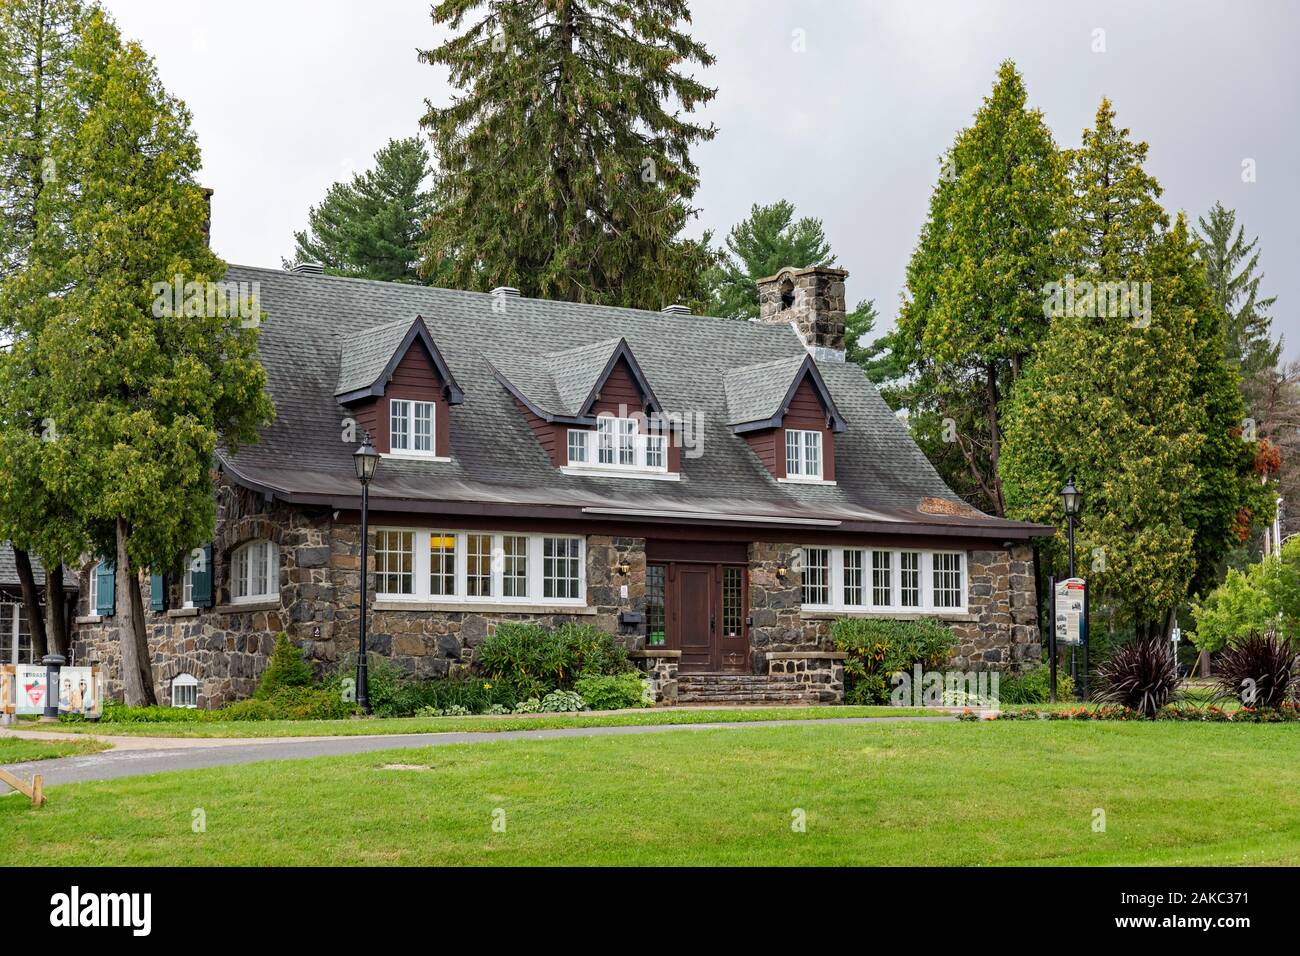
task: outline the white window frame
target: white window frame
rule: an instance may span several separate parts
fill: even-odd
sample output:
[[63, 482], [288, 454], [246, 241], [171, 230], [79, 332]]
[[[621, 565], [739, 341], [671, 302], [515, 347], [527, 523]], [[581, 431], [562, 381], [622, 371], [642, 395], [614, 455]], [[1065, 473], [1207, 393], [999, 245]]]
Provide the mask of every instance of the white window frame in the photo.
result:
[[[257, 539], [240, 545], [231, 555], [230, 592], [232, 604], [259, 604], [279, 600], [279, 579], [280, 559], [278, 546], [274, 542], [264, 539]], [[264, 576], [260, 582], [265, 589], [259, 594], [257, 590], [259, 563], [265, 557]]]
[[[443, 461], [448, 459], [437, 456], [437, 402], [404, 398], [391, 398], [389, 402], [388, 420], [389, 438], [389, 456]], [[425, 449], [417, 448], [417, 425], [427, 419], [428, 425], [427, 435], [429, 448]], [[398, 444], [394, 426], [399, 420], [402, 425], [402, 445]]]
[[[187, 673], [182, 673], [173, 678], [171, 684], [171, 698], [173, 707], [185, 709], [197, 709], [197, 702], [199, 683], [196, 678]], [[183, 688], [192, 688], [193, 703], [177, 703], [176, 691], [178, 687]]]
[[[911, 548], [851, 547], [817, 545], [809, 547], [829, 550], [829, 603], [800, 603], [805, 611], [850, 612], [873, 612], [897, 614], [966, 614], [969, 606], [969, 560], [967, 552], [947, 550], [930, 550]], [[935, 600], [934, 575], [935, 558], [940, 555], [958, 557], [959, 590], [960, 602], [957, 606], [936, 605]], [[845, 599], [845, 551], [862, 552], [862, 604], [848, 604]], [[916, 605], [902, 605], [902, 554], [919, 554], [920, 600]], [[889, 553], [889, 603], [878, 603], [875, 599], [874, 552]]]
[[182, 598], [181, 607], [184, 609], [191, 609], [195, 607], [193, 600], [193, 569], [187, 564], [182, 581]]
[[[812, 429], [785, 429], [785, 478], [790, 481], [823, 481], [825, 450], [821, 431]], [[812, 466], [809, 444], [810, 438], [814, 439], [811, 443], [816, 452], [815, 471]]]
[[102, 562], [98, 562], [91, 567], [88, 583], [88, 597], [87, 616], [98, 616], [98, 581], [99, 573]]
[[[668, 434], [646, 430], [647, 420], [645, 416], [620, 417], [607, 413], [598, 415], [596, 429], [569, 429], [567, 435], [566, 474], [610, 474], [645, 477], [678, 478], [668, 470]], [[572, 453], [579, 447], [583, 450], [583, 458], [576, 459]], [[611, 461], [601, 461], [602, 454], [608, 454]]]
[[[388, 528], [381, 527], [375, 530], [413, 533], [413, 594], [382, 592], [376, 582], [376, 600], [391, 603], [441, 603], [573, 607], [587, 607], [586, 540], [584, 535], [527, 533], [492, 531]], [[577, 597], [545, 598], [544, 565], [544, 541], [547, 537], [578, 541]], [[435, 537], [454, 537], [455, 591], [451, 594], [435, 594], [432, 590], [431, 572], [432, 568], [431, 541]], [[490, 573], [488, 594], [470, 595], [468, 588], [469, 538], [479, 536], [490, 538]], [[504, 584], [506, 562], [504, 538], [523, 538], [525, 550], [521, 555], [525, 565], [525, 594], [506, 596]]]

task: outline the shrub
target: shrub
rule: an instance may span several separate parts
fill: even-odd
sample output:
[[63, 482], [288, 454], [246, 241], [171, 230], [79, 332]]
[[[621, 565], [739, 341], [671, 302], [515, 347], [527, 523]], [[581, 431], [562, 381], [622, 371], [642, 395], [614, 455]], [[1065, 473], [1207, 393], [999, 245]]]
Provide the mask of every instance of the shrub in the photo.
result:
[[625, 672], [621, 674], [584, 677], [575, 682], [574, 689], [586, 702], [589, 707], [595, 710], [611, 710], [649, 706], [653, 699], [647, 700], [649, 685], [639, 674], [632, 672]]
[[580, 711], [586, 708], [586, 703], [578, 693], [565, 690], [555, 690], [545, 696], [541, 701], [538, 711], [543, 713], [574, 712]]
[[1157, 636], [1140, 638], [1116, 649], [1110, 658], [1098, 668], [1097, 675], [1100, 686], [1096, 696], [1099, 701], [1123, 706], [1150, 718], [1160, 709], [1178, 697], [1180, 685], [1175, 651], [1172, 644]]
[[[403, 682], [401, 672], [396, 663], [387, 657], [369, 651], [367, 655], [367, 681], [368, 697], [372, 712], [379, 717], [406, 716], [397, 712], [399, 691]], [[357, 657], [355, 652], [349, 652], [340, 659], [332, 674], [321, 684], [342, 699], [355, 693], [355, 681]]]
[[1236, 698], [1246, 706], [1271, 709], [1281, 706], [1295, 686], [1295, 649], [1289, 640], [1271, 635], [1253, 634], [1224, 649], [1216, 660], [1216, 682], [1218, 686], [1217, 699]]
[[554, 689], [570, 689], [578, 677], [615, 674], [631, 670], [627, 652], [610, 636], [587, 624], [567, 624], [550, 631], [536, 624], [508, 622], [499, 625], [477, 650], [477, 662], [488, 678], [510, 685], [518, 698], [541, 697]]
[[887, 703], [889, 699], [889, 676], [896, 672], [909, 670], [917, 663], [928, 669], [939, 668], [948, 661], [957, 644], [957, 638], [945, 625], [934, 619], [907, 621], [844, 618], [833, 622], [831, 634], [836, 650], [849, 654], [845, 662], [846, 701], [855, 704]]
[[310, 687], [313, 683], [313, 676], [310, 668], [303, 659], [303, 651], [291, 642], [286, 633], [282, 631], [277, 636], [268, 666], [262, 673], [255, 695], [256, 699], [269, 699], [283, 687]]
[[214, 718], [220, 720], [244, 721], [267, 720], [285, 720], [289, 721], [339, 719], [349, 716], [355, 709], [354, 703], [345, 700], [331, 689], [290, 686], [282, 688], [269, 698], [255, 698], [232, 703], [220, 711], [214, 712]]
[[541, 701], [536, 697], [531, 697], [517, 703], [513, 710], [513, 713], [520, 714], [529, 714], [541, 712]]
[[[1003, 674], [1000, 680], [999, 691], [1000, 702], [1004, 704], [1041, 704], [1050, 702], [1050, 667], [1041, 666], [1017, 675], [1013, 674]], [[1074, 692], [1073, 683], [1068, 671], [1062, 673], [1058, 668], [1057, 683], [1057, 701], [1071, 700]]]
[[214, 711], [158, 706], [132, 707], [107, 698], [104, 702], [100, 723], [149, 723], [205, 721], [213, 719]]

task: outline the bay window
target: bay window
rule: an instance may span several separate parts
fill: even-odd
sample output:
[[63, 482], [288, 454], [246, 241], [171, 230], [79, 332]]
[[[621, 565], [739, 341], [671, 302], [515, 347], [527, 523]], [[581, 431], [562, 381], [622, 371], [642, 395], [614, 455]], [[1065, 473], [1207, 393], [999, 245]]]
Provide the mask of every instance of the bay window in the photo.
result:
[[804, 547], [802, 551], [802, 601], [804, 609], [895, 612], [915, 612], [934, 611], [963, 613], [967, 606], [963, 552], [815, 547]]
[[581, 537], [477, 532], [402, 530], [380, 530], [376, 532], [376, 589], [379, 600], [452, 601], [530, 604], [585, 605], [585, 541]]

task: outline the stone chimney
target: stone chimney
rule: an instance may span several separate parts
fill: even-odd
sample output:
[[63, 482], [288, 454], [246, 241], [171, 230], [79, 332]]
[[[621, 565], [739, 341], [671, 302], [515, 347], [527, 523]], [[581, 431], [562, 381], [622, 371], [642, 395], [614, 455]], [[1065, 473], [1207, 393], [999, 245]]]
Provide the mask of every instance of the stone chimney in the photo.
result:
[[760, 322], [791, 325], [799, 335], [808, 351], [818, 361], [845, 362], [845, 294], [844, 281], [849, 273], [839, 268], [813, 266], [804, 268], [786, 267], [773, 276], [758, 280]]
[[205, 243], [210, 249], [211, 245], [212, 196], [214, 192], [213, 188], [201, 187], [205, 204], [205, 219], [203, 225], [203, 232]]

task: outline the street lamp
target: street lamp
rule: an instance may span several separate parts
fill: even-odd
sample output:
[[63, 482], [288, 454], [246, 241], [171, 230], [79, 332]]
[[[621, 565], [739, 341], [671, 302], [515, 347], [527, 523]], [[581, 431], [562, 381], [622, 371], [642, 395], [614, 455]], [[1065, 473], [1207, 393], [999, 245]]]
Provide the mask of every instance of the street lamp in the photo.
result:
[[376, 472], [380, 456], [372, 444], [368, 430], [364, 435], [363, 444], [353, 455], [356, 474], [361, 486], [361, 524], [359, 645], [356, 682], [356, 702], [363, 712], [370, 713], [368, 689], [366, 629], [367, 625], [368, 510], [368, 487]]
[[[1074, 478], [1072, 474], [1060, 493], [1067, 521], [1068, 547], [1068, 575], [1071, 580], [1075, 577], [1075, 520], [1081, 510], [1083, 497], [1074, 484]], [[1083, 640], [1083, 683], [1080, 685], [1076, 659], [1076, 647], [1072, 643], [1070, 647], [1070, 661], [1071, 675], [1077, 700], [1086, 700], [1087, 665], [1086, 632], [1086, 613]], [[1055, 669], [1055, 658], [1051, 663]], [[1053, 689], [1055, 684], [1053, 676]]]
[[1072, 579], [1075, 575], [1075, 562], [1074, 529], [1075, 519], [1080, 512], [1082, 504], [1082, 495], [1074, 485], [1073, 476], [1071, 476], [1060, 493], [1063, 504], [1068, 526], [1069, 566], [1069, 575]]

